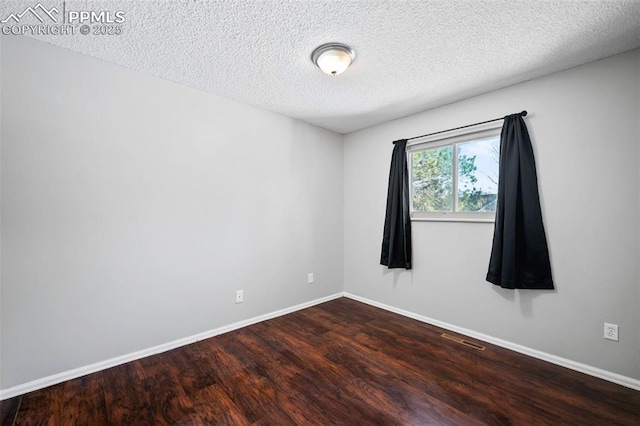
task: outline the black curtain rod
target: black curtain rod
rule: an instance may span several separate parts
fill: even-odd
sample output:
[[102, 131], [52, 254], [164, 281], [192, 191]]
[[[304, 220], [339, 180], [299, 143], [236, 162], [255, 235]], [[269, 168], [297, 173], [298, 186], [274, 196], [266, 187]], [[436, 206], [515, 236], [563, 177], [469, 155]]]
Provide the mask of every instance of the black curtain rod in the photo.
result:
[[[501, 117], [499, 118], [493, 119], [477, 123], [467, 125], [459, 127], [441, 131], [431, 133], [423, 135], [413, 137], [405, 139], [408, 141], [425, 137], [435, 135], [452, 131], [462, 129], [479, 125], [497, 121], [505, 119]], [[529, 113], [525, 110], [519, 113], [523, 118]], [[403, 139], [392, 142], [395, 144]]]

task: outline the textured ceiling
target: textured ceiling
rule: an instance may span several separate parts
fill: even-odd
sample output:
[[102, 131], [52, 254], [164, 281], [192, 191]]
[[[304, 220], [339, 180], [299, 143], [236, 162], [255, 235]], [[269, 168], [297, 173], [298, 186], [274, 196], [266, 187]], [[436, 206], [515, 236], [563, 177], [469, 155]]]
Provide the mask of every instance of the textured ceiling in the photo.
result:
[[[632, 49], [640, 46], [640, 0], [558, 1], [460, 1], [328, 0], [268, 1], [248, 0], [190, 1], [65, 1], [65, 10], [124, 11], [126, 18], [121, 36], [69, 35], [34, 36], [41, 40], [139, 71], [292, 117], [342, 133], [349, 132]], [[309, 59], [314, 47], [326, 42], [341, 42], [351, 45], [358, 55], [351, 68], [337, 78], [322, 74]], [[34, 1], [0, 1], [0, 20], [39, 2]], [[40, 0], [45, 7], [58, 6], [62, 11], [62, 1]]]

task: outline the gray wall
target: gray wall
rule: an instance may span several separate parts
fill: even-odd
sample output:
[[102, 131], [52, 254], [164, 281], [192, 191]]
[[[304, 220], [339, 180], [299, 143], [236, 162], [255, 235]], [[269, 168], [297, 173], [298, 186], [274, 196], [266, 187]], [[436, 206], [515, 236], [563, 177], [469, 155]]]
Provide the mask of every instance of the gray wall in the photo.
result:
[[[345, 291], [464, 328], [631, 377], [640, 379], [640, 307], [639, 249], [640, 187], [639, 182], [640, 50], [613, 57], [347, 135], [344, 144], [345, 195]], [[536, 154], [542, 206], [557, 291], [510, 291], [497, 288], [485, 281], [493, 230], [492, 224], [472, 223], [413, 222], [414, 269], [410, 272], [387, 271], [379, 262], [389, 164], [393, 140], [445, 129], [502, 116], [525, 109], [531, 113], [526, 119]], [[604, 321], [620, 324], [620, 339], [618, 343], [602, 339]]]
[[[343, 287], [343, 221], [342, 136], [300, 122], [145, 75], [31, 39], [11, 36], [2, 41], [2, 156], [1, 161], [2, 305], [2, 389], [49, 375], [140, 350], [341, 291]], [[234, 304], [235, 289], [245, 290], [244, 304]], [[315, 284], [307, 284], [308, 272], [315, 272]]]
[[[1, 190], [2, 186], [2, 163], [1, 159], [2, 155], [2, 127], [3, 117], [2, 110], [3, 106], [1, 100], [3, 91], [1, 81], [2, 83], [2, 64], [3, 52], [2, 45], [3, 37], [0, 35], [0, 221], [1, 223], [2, 200], [2, 194]], [[2, 357], [2, 301], [2, 283], [1, 279], [2, 275], [2, 246], [1, 242], [2, 238], [2, 228], [0, 225], [0, 390], [3, 390], [2, 382], [2, 376], [3, 378], [2, 369], [3, 362]]]

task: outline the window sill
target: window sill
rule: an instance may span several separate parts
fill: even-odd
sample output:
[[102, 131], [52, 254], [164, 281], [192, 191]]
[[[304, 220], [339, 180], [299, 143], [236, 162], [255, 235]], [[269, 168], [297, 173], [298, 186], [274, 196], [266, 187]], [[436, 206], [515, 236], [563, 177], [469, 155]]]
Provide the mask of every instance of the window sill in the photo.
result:
[[428, 217], [430, 218], [422, 217], [414, 217], [410, 219], [413, 222], [457, 222], [480, 223], [495, 223], [495, 218], [479, 218], [457, 217]]

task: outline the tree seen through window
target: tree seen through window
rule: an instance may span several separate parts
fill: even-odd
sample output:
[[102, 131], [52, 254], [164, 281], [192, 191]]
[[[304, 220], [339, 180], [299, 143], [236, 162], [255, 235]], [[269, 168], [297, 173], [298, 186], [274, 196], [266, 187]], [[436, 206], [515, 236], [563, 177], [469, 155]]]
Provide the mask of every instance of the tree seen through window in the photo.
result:
[[[414, 212], [495, 212], [496, 206], [498, 177], [499, 147], [500, 139], [498, 135], [489, 138], [414, 151], [411, 155], [411, 163], [412, 203]], [[454, 161], [457, 166], [456, 180], [457, 190], [454, 199]]]

